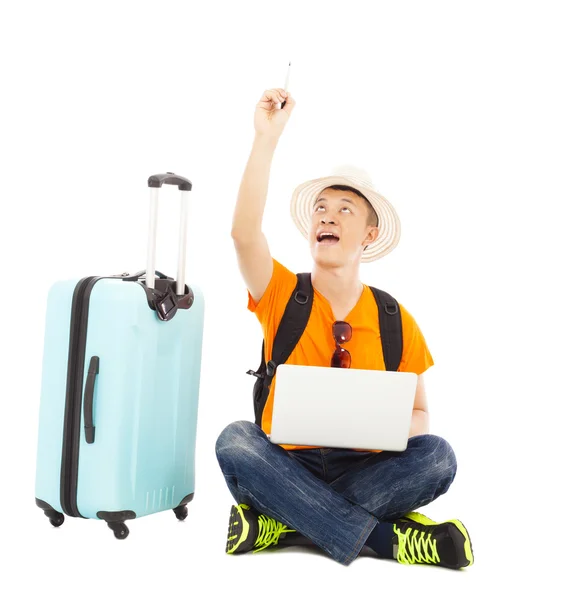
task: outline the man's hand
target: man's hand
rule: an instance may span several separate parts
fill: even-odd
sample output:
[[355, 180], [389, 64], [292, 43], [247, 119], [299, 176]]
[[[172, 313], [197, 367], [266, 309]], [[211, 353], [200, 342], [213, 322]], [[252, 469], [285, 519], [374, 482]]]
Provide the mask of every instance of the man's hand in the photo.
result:
[[[282, 88], [269, 89], [265, 91], [262, 96], [256, 107], [254, 118], [255, 131], [257, 135], [266, 137], [276, 141], [281, 135], [292, 111], [295, 106], [295, 102], [291, 95]], [[284, 101], [286, 102], [283, 109], [279, 108]]]
[[409, 435], [410, 438], [414, 436], [429, 433], [429, 422], [428, 407], [423, 374], [419, 374], [418, 379], [416, 392]]

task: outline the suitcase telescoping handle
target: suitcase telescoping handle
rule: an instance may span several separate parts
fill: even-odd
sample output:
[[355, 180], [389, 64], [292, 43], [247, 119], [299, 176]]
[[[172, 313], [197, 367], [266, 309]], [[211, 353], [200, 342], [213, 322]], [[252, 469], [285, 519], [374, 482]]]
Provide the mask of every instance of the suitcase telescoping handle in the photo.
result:
[[169, 172], [165, 174], [154, 175], [148, 178], [148, 185], [151, 191], [150, 196], [150, 213], [147, 260], [146, 279], [147, 287], [153, 289], [155, 285], [155, 264], [158, 209], [159, 190], [164, 184], [171, 185], [177, 185], [181, 193], [181, 200], [179, 244], [177, 282], [176, 287], [176, 292], [178, 296], [185, 294], [185, 265], [187, 241], [188, 207], [189, 195], [193, 185], [188, 179]]

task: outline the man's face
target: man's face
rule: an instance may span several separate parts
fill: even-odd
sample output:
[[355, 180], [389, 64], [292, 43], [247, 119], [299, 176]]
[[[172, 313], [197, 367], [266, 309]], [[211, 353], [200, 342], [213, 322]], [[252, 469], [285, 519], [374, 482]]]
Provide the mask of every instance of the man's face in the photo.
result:
[[377, 227], [368, 225], [369, 209], [365, 200], [353, 192], [330, 189], [326, 188], [317, 198], [312, 209], [312, 217], [309, 238], [311, 253], [315, 262], [330, 267], [345, 265], [356, 260], [360, 261], [364, 246], [374, 241], [379, 233]]

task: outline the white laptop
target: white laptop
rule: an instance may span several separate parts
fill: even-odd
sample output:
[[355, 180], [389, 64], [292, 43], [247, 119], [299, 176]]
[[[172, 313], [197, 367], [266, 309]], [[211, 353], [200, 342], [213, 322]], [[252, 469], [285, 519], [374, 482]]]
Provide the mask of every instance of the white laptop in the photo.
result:
[[290, 444], [361, 450], [379, 450], [404, 451], [407, 445], [418, 377], [417, 373], [291, 365], [283, 364], [276, 368], [274, 401], [270, 441], [277, 444]]

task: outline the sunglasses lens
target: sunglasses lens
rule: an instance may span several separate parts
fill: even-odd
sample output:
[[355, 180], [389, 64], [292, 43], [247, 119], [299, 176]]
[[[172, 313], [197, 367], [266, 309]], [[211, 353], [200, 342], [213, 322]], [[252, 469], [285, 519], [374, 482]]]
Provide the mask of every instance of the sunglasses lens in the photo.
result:
[[340, 368], [350, 368], [351, 362], [351, 356], [349, 352], [342, 347], [338, 347], [335, 351], [332, 357], [331, 362], [331, 367]]
[[351, 339], [352, 335], [352, 329], [350, 324], [344, 321], [336, 321], [333, 325], [333, 335], [337, 343], [340, 344], [347, 342]]

